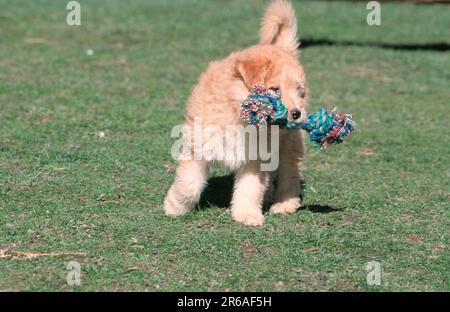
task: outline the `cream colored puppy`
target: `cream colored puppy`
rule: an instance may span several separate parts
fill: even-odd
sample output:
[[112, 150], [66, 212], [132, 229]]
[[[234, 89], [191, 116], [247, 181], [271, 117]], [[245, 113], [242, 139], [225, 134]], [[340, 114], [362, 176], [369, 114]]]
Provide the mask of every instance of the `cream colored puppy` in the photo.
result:
[[[306, 117], [307, 95], [306, 80], [303, 68], [298, 60], [297, 26], [295, 13], [289, 2], [276, 0], [269, 5], [263, 18], [260, 33], [260, 43], [244, 50], [231, 53], [225, 60], [211, 62], [195, 87], [188, 101], [185, 128], [193, 134], [195, 122], [199, 120], [205, 128], [211, 125], [224, 129], [230, 125], [238, 127], [244, 125], [240, 117], [240, 105], [249, 94], [252, 87], [258, 83], [263, 83], [267, 88], [280, 90], [283, 102], [289, 110], [289, 121], [302, 122]], [[235, 183], [231, 207], [231, 213], [234, 220], [248, 225], [257, 226], [264, 224], [265, 220], [262, 211], [262, 204], [272, 176], [277, 173], [278, 180], [270, 212], [274, 213], [293, 214], [300, 206], [299, 185], [304, 151], [301, 130], [279, 130], [279, 166], [275, 172], [261, 170], [261, 159], [230, 157], [220, 157], [224, 151], [219, 146], [225, 139], [228, 149], [248, 148], [248, 144], [244, 146], [232, 136], [224, 137], [225, 131], [210, 131], [202, 135], [200, 145], [202, 149], [207, 150], [208, 158], [180, 160], [175, 179], [164, 201], [164, 210], [167, 215], [174, 216], [185, 214], [197, 204], [206, 182], [211, 162], [220, 161], [235, 172]], [[189, 151], [193, 156], [195, 148]], [[187, 139], [193, 141], [191, 137]]]

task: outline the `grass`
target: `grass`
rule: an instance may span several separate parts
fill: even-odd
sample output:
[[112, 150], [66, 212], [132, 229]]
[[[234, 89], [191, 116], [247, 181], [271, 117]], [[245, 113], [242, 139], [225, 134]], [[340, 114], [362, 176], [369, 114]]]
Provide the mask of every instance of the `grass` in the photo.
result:
[[[352, 113], [360, 128], [344, 145], [321, 152], [308, 143], [304, 209], [289, 217], [268, 215], [264, 228], [248, 228], [230, 220], [226, 193], [232, 188], [232, 177], [222, 168], [216, 168], [198, 211], [174, 220], [164, 216], [160, 205], [173, 179], [174, 160], [170, 158], [170, 129], [183, 121], [185, 99], [208, 62], [256, 42], [264, 1], [186, 1], [182, 0], [82, 1], [82, 27], [65, 25], [66, 1], [0, 1], [0, 230], [0, 250], [10, 250], [0, 261], [0, 289], [53, 291], [134, 290], [167, 291], [184, 290], [311, 291], [428, 291], [449, 290], [449, 166], [449, 52], [425, 47], [438, 43], [449, 44], [450, 11], [443, 5], [382, 4], [382, 26], [367, 26], [365, 3], [296, 1], [300, 36], [306, 47], [301, 54], [313, 97], [309, 108], [339, 106]], [[373, 260], [381, 262], [382, 280], [380, 287], [366, 284], [366, 263]], [[66, 284], [67, 262], [80, 261], [82, 270], [80, 287]], [[44, 256], [29, 260], [10, 257], [18, 252], [71, 252], [85, 253], [80, 255]]]

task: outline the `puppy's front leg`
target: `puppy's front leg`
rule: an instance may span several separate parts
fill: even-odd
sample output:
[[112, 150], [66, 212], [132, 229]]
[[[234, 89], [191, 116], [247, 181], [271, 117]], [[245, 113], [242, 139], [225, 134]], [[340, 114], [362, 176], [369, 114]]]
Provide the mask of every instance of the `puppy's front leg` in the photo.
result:
[[280, 162], [277, 188], [275, 194], [275, 201], [270, 210], [271, 213], [293, 214], [301, 205], [300, 196], [300, 165], [304, 155], [303, 142], [300, 131], [290, 131], [282, 140], [280, 146]]
[[269, 173], [260, 170], [260, 163], [257, 161], [250, 161], [247, 165], [237, 171], [235, 177], [235, 182], [231, 211], [233, 219], [239, 222], [247, 225], [256, 226], [263, 225], [265, 220], [262, 211], [262, 204], [265, 190], [267, 188]]
[[202, 190], [206, 184], [207, 175], [209, 170], [209, 166], [205, 160], [181, 160], [178, 166], [175, 180], [168, 193], [164, 201], [164, 210], [167, 215], [174, 216], [185, 214], [197, 204], [200, 198]]

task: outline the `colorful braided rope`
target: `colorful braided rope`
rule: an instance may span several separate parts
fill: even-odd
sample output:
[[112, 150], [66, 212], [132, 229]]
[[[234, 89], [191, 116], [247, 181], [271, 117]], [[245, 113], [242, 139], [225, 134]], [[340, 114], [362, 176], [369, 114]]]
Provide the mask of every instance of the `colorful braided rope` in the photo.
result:
[[282, 102], [280, 92], [266, 89], [264, 85], [260, 83], [252, 87], [252, 92], [242, 103], [240, 109], [240, 118], [246, 123], [259, 126], [264, 125], [277, 125], [285, 129], [302, 129], [308, 132], [310, 140], [316, 143], [318, 146], [323, 147], [334, 143], [339, 144], [343, 142], [343, 138], [352, 132], [357, 127], [352, 119], [352, 115], [339, 112], [336, 108], [329, 112], [323, 108], [319, 108], [317, 112], [308, 116], [307, 120], [303, 123], [297, 123], [288, 121], [288, 111]]

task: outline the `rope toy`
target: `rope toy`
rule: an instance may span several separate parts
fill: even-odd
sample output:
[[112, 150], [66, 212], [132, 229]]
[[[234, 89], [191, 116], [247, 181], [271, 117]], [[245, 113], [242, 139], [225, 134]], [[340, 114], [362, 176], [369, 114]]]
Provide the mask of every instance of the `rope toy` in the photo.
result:
[[339, 144], [343, 142], [343, 138], [352, 132], [357, 127], [352, 119], [352, 115], [339, 112], [336, 108], [329, 112], [323, 108], [319, 108], [317, 112], [308, 116], [306, 122], [302, 123], [296, 123], [288, 120], [288, 111], [282, 102], [280, 92], [266, 89], [262, 83], [258, 83], [252, 88], [252, 92], [243, 102], [240, 107], [240, 118], [246, 123], [259, 126], [266, 125], [277, 125], [283, 129], [302, 129], [308, 132], [310, 140], [314, 142], [320, 147], [324, 147], [335, 143]]

